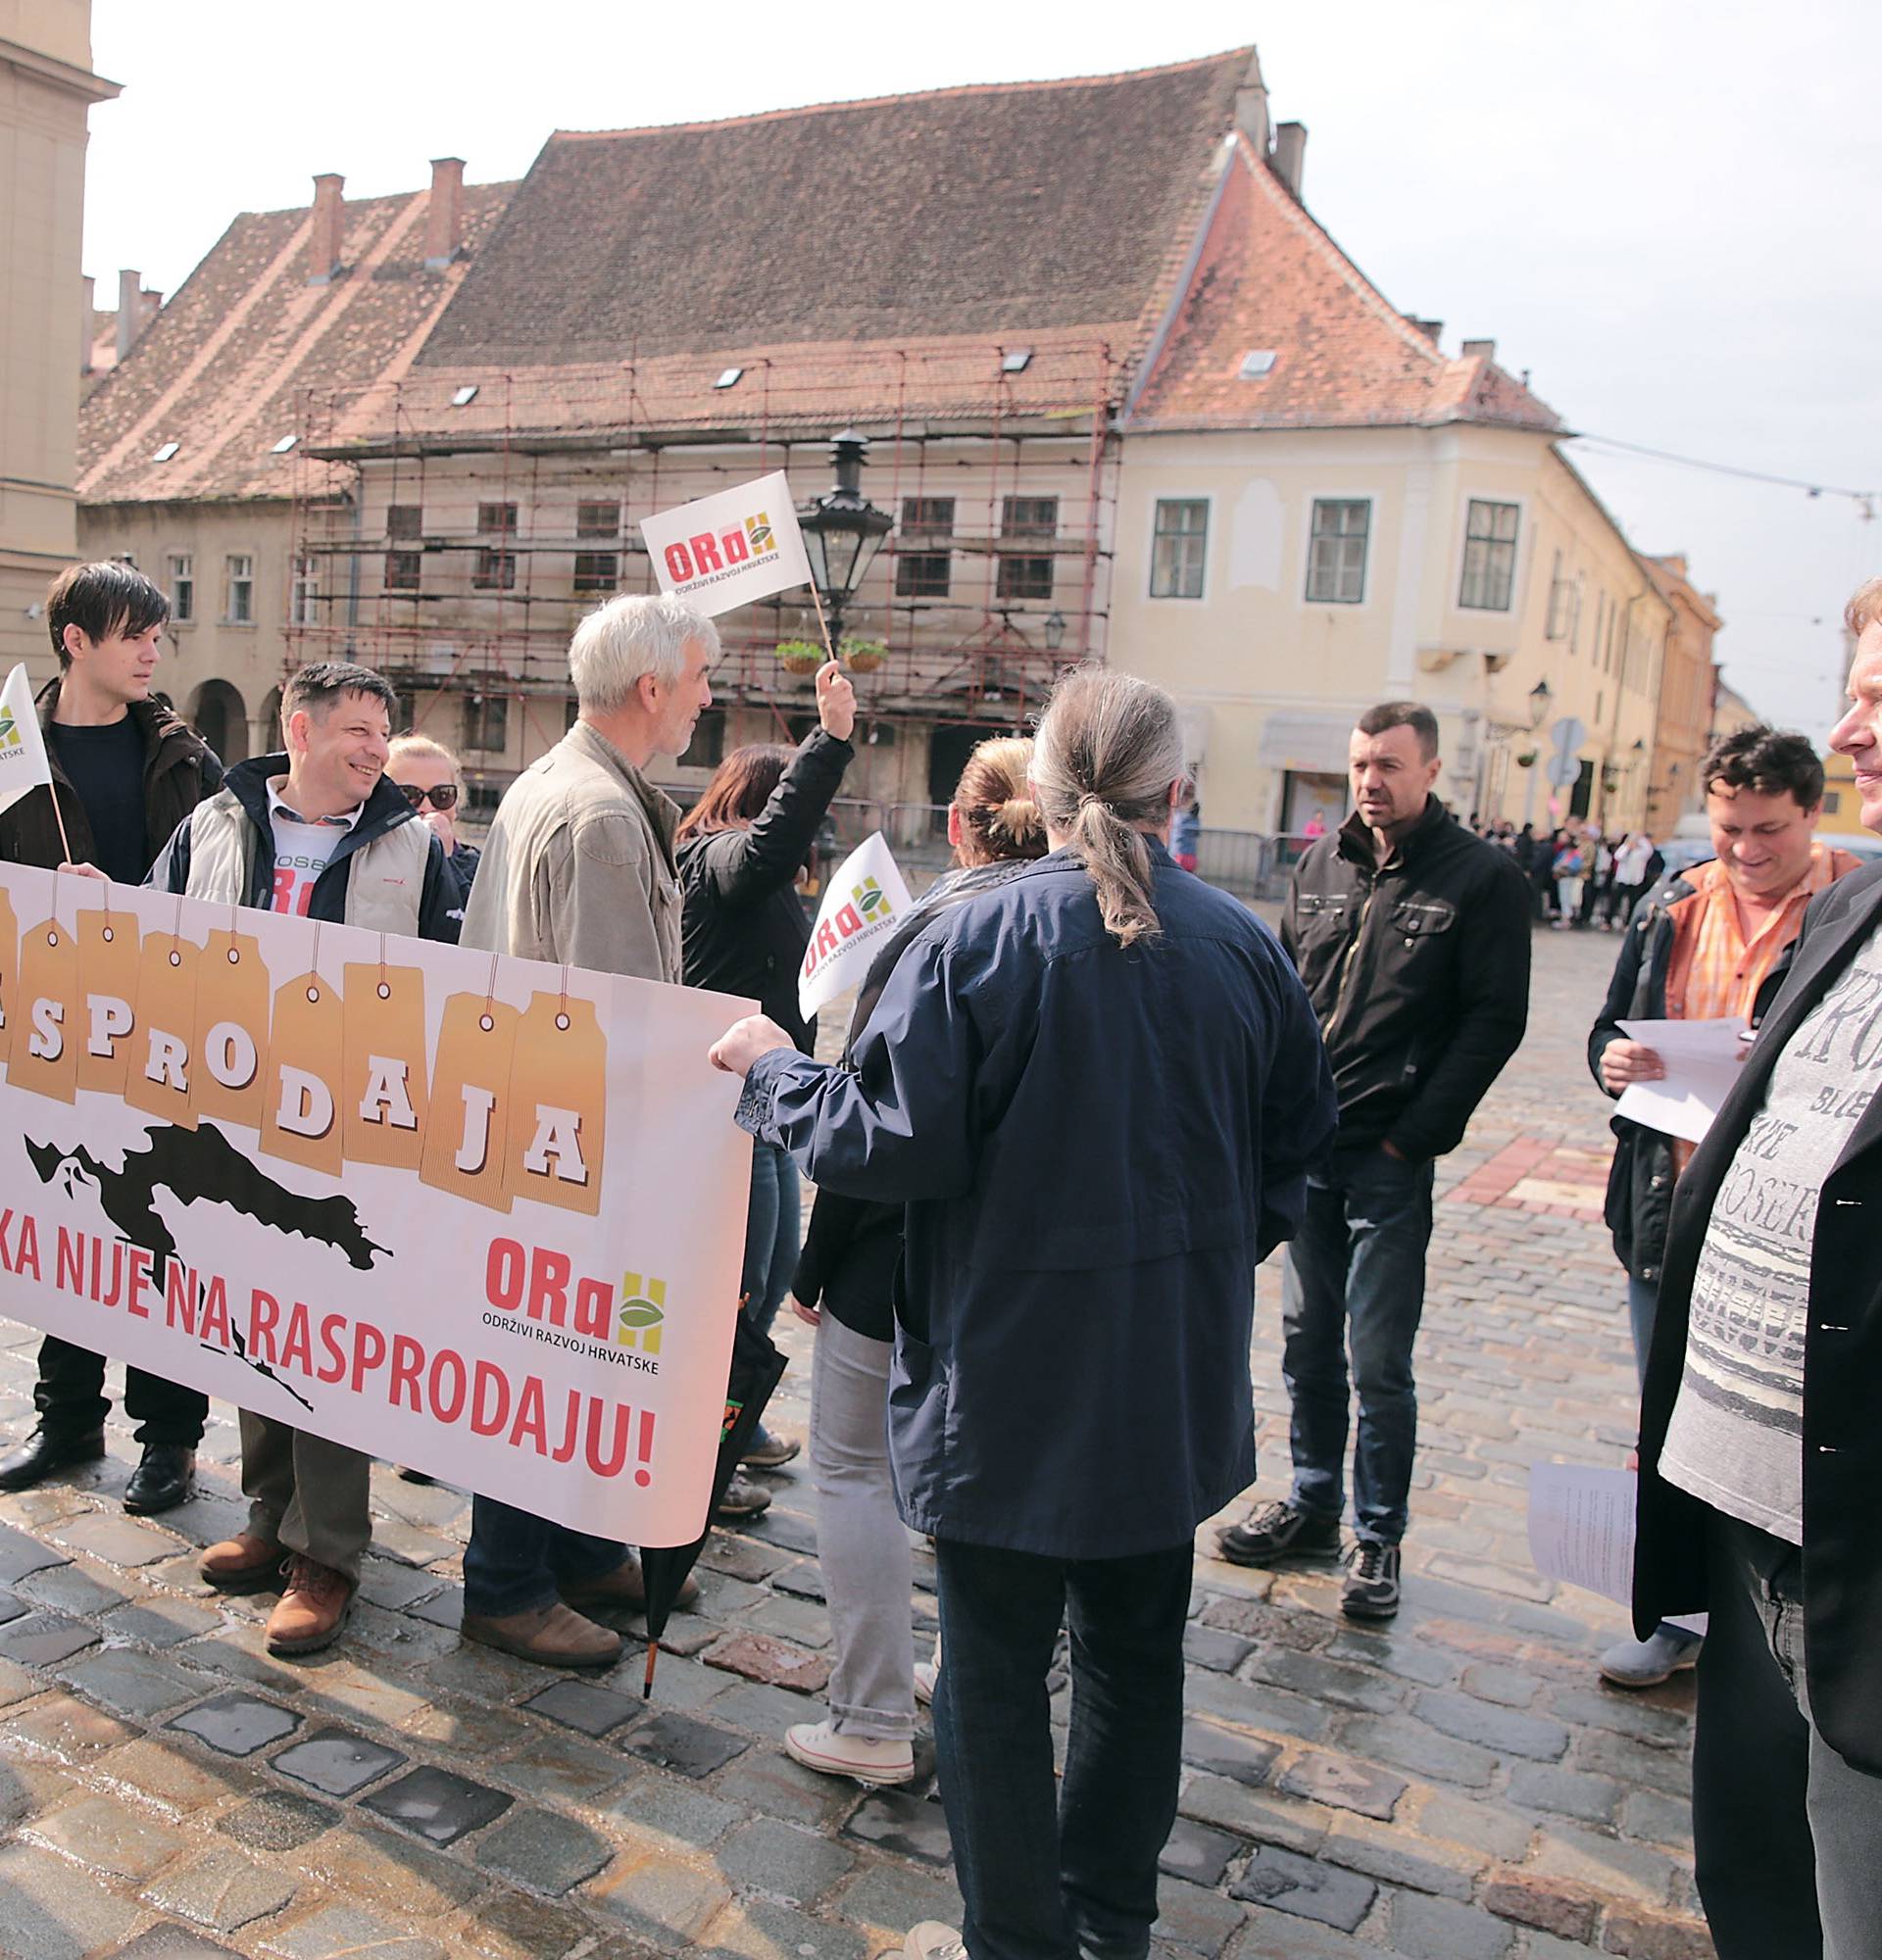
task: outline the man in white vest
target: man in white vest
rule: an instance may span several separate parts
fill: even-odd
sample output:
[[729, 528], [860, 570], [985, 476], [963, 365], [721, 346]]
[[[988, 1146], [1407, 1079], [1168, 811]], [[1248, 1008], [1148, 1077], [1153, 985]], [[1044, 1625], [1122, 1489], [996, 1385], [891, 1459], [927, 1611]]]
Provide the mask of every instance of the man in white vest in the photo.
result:
[[[155, 887], [224, 905], [249, 906], [396, 934], [455, 943], [463, 899], [437, 839], [384, 773], [396, 695], [384, 677], [355, 662], [323, 662], [297, 668], [283, 687], [281, 712], [285, 751], [232, 766], [222, 789], [179, 825], [149, 877]], [[276, 1654], [307, 1654], [330, 1644], [344, 1625], [370, 1536], [369, 1455], [246, 1409], [240, 1415], [243, 1489], [251, 1503], [247, 1527], [202, 1553], [198, 1566], [208, 1584], [230, 1593], [264, 1591], [281, 1574], [284, 1589], [265, 1628], [268, 1647]]]

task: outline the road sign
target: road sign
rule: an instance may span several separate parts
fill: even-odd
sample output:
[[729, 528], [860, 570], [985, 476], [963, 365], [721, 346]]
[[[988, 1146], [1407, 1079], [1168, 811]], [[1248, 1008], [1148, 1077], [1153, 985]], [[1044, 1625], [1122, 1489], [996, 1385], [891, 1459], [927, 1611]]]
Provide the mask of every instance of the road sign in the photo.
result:
[[1581, 770], [1581, 762], [1573, 753], [1553, 756], [1548, 764], [1546, 772], [1548, 782], [1555, 788], [1568, 788], [1578, 780]]
[[1579, 719], [1569, 716], [1559, 719], [1551, 729], [1552, 745], [1559, 754], [1572, 757], [1583, 745], [1587, 739], [1587, 730]]

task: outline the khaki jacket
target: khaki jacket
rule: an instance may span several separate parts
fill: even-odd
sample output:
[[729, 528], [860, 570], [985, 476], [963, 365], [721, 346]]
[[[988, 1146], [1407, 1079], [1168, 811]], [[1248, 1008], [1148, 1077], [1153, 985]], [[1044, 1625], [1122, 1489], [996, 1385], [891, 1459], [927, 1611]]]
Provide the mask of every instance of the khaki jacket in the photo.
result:
[[672, 842], [680, 811], [591, 725], [580, 720], [556, 747], [516, 780], [503, 798], [490, 832], [467, 910], [461, 944], [481, 950], [675, 984], [680, 980], [680, 894]]

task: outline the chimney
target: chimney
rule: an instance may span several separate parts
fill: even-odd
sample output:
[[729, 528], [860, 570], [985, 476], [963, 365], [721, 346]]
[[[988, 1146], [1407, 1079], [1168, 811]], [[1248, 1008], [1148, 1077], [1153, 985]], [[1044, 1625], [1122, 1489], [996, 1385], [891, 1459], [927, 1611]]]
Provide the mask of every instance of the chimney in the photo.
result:
[[431, 161], [432, 179], [426, 217], [424, 263], [426, 270], [444, 270], [463, 254], [463, 203], [465, 161], [459, 158], [449, 157]]
[[145, 289], [141, 295], [142, 311], [138, 329], [139, 335], [155, 319], [161, 310], [164, 297], [163, 292], [152, 289]]
[[80, 321], [80, 355], [79, 369], [81, 376], [92, 373], [92, 358], [94, 338], [95, 281], [91, 275], [82, 277], [82, 292]]
[[1403, 317], [1412, 327], [1425, 337], [1435, 346], [1439, 342], [1444, 321], [1437, 319], [1423, 318], [1407, 313]]
[[1251, 49], [1249, 62], [1237, 89], [1234, 104], [1235, 123], [1245, 134], [1259, 156], [1265, 157], [1268, 151], [1269, 125], [1266, 92], [1261, 71], [1258, 52]]
[[1271, 167], [1298, 202], [1302, 199], [1302, 180], [1305, 149], [1308, 133], [1306, 125], [1295, 121], [1277, 124]]
[[121, 270], [119, 276], [119, 293], [116, 322], [116, 361], [121, 364], [124, 361], [141, 330], [144, 320], [141, 299], [141, 273], [133, 270]]
[[1465, 359], [1481, 358], [1486, 363], [1494, 362], [1497, 342], [1493, 339], [1471, 339], [1461, 342], [1461, 356]]
[[344, 179], [340, 174], [326, 173], [314, 176], [315, 190], [308, 254], [307, 284], [326, 285], [342, 272], [341, 254], [344, 221], [342, 198]]

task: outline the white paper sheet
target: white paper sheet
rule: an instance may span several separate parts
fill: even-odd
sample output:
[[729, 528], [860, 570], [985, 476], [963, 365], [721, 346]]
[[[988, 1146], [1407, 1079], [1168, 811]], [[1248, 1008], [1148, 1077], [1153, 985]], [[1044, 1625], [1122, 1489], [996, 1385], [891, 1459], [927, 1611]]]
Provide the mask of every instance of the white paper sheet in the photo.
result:
[[[1532, 1558], [1539, 1573], [1585, 1589], [1623, 1605], [1631, 1605], [1637, 1481], [1635, 1472], [1584, 1465], [1538, 1463], [1530, 1468], [1528, 1533]], [[1706, 1619], [1700, 1614], [1671, 1624], [1703, 1633]]]
[[1741, 1017], [1712, 1020], [1643, 1020], [1618, 1022], [1623, 1035], [1656, 1051], [1667, 1070], [1663, 1080], [1631, 1084], [1618, 1100], [1618, 1113], [1646, 1127], [1695, 1143], [1702, 1140], [1735, 1080], [1748, 1047], [1741, 1039], [1748, 1026]]

